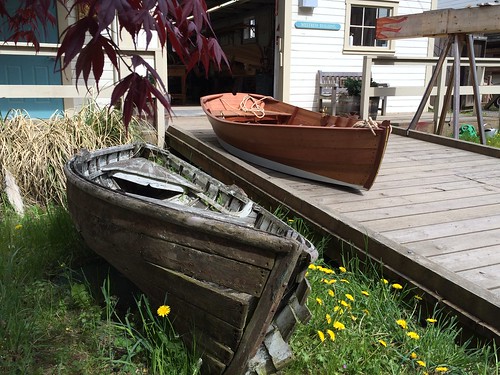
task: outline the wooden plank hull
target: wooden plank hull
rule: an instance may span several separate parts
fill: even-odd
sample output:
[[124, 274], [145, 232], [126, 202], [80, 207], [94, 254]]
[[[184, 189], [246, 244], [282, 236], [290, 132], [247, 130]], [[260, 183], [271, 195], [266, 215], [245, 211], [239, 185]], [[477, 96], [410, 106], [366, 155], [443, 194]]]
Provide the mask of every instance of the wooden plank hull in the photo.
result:
[[[212, 374], [238, 374], [244, 372], [250, 360], [265, 343], [271, 324], [280, 317], [286, 316], [285, 307], [294, 299], [302, 300], [298, 309], [305, 309], [304, 289], [304, 275], [308, 265], [318, 254], [310, 243], [280, 220], [250, 200], [238, 189], [224, 185], [168, 152], [149, 145], [127, 145], [77, 155], [65, 166], [69, 210], [78, 229], [89, 246], [113, 265], [148, 295], [154, 303], [162, 304], [165, 299], [172, 309], [172, 321], [176, 330], [189, 345], [196, 341], [196, 347], [202, 354], [204, 372]], [[142, 160], [148, 158], [156, 162], [146, 161], [147, 171], [132, 168], [131, 160], [137, 157]], [[282, 323], [284, 336], [288, 335], [289, 327]], [[178, 176], [186, 176], [186, 181], [176, 180]], [[180, 202], [179, 197], [194, 200]]]
[[[217, 94], [201, 98], [201, 104], [221, 145], [229, 152], [249, 162], [289, 174], [318, 181], [364, 189], [370, 189], [374, 182], [384, 154], [391, 128], [386, 124], [373, 128], [351, 126], [358, 120], [331, 116], [324, 116], [320, 113], [310, 111], [260, 95], [239, 93], [235, 95], [231, 94]], [[264, 109], [244, 111], [240, 109], [246, 97], [251, 97], [253, 101], [257, 101]]]

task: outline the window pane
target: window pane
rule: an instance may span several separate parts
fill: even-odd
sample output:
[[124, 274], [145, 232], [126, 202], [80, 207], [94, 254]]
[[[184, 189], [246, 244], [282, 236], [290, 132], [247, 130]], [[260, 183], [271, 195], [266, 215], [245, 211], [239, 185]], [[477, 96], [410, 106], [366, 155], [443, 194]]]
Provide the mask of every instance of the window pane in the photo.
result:
[[357, 27], [351, 27], [350, 30], [350, 35], [352, 39], [352, 45], [355, 46], [359, 46], [361, 45], [362, 33], [362, 29]]
[[379, 8], [378, 11], [378, 17], [389, 17], [391, 13], [391, 9], [389, 8]]
[[353, 6], [351, 9], [351, 20], [350, 24], [352, 25], [356, 25], [361, 26], [363, 23], [363, 8], [361, 7], [357, 7]]
[[363, 46], [374, 46], [375, 44], [375, 28], [365, 28], [363, 34]]
[[377, 8], [366, 7], [365, 9], [364, 24], [366, 26], [375, 26], [376, 22], [377, 14]]

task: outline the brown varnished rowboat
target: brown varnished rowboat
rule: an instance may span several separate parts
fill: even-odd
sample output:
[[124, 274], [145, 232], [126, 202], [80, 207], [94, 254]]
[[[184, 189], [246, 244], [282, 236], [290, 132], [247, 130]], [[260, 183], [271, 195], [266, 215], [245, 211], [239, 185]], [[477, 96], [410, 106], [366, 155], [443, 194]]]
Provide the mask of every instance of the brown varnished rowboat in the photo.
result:
[[249, 162], [292, 175], [319, 181], [362, 189], [370, 189], [374, 182], [383, 158], [391, 128], [389, 122], [360, 121], [356, 118], [330, 116], [291, 105], [263, 95], [239, 93], [224, 93], [201, 97], [201, 104], [221, 145], [229, 152]]
[[147, 144], [135, 144], [108, 148], [91, 152], [83, 151], [66, 164], [68, 207], [76, 226], [89, 246], [132, 281], [157, 304], [165, 302], [171, 306], [171, 322], [188, 346], [202, 356], [202, 374], [258, 374], [272, 373], [287, 364], [293, 356], [287, 343], [297, 323], [310, 317], [306, 304], [309, 286], [305, 277], [308, 265], [318, 257], [313, 245], [284, 222], [248, 198], [241, 189], [224, 184], [166, 150]]

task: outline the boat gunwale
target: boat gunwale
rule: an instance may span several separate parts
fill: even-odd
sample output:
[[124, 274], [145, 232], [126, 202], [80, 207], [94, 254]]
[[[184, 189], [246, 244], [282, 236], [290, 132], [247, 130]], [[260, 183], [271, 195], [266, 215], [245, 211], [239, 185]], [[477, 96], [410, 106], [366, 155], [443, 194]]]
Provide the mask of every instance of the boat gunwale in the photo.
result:
[[[213, 233], [211, 228], [219, 223], [227, 224], [228, 233], [219, 233], [228, 239], [235, 236], [247, 238], [243, 233], [254, 232], [252, 238], [256, 241], [248, 241], [252, 243], [262, 245], [268, 250], [274, 253], [287, 253], [287, 242], [291, 240], [303, 247], [305, 252], [311, 256], [310, 251], [317, 251], [310, 242], [285, 223], [270, 213], [268, 216], [287, 229], [286, 233], [280, 234], [269, 232], [263, 229], [259, 229], [242, 222], [229, 222], [226, 215], [217, 212], [194, 208], [188, 211], [186, 206], [170, 202], [165, 202], [160, 207], [154, 202], [117, 191], [89, 180], [76, 171], [75, 165], [77, 160], [80, 156], [76, 155], [65, 166], [67, 179], [80, 188], [92, 195], [97, 195], [100, 199], [113, 202], [118, 206], [128, 209], [132, 208], [146, 211], [148, 215], [160, 220], [168, 220], [178, 225], [190, 225], [204, 233]], [[135, 149], [136, 144], [124, 146], [112, 146], [113, 151], [129, 151]], [[171, 216], [165, 217], [164, 209], [170, 209], [176, 213], [175, 218]], [[254, 202], [254, 209], [267, 213], [267, 211]], [[107, 154], [98, 149], [96, 156], [102, 156]], [[192, 220], [193, 215], [201, 216], [203, 220]], [[157, 147], [145, 144], [148, 148]], [[183, 163], [184, 161], [170, 154]], [[211, 176], [207, 176], [214, 180]]]

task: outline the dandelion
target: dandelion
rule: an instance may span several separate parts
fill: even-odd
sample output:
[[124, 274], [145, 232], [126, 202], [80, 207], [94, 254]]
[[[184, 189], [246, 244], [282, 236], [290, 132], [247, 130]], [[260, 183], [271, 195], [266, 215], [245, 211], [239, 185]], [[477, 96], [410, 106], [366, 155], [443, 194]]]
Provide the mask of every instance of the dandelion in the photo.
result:
[[335, 310], [333, 311], [339, 314], [343, 314], [344, 310], [341, 308], [339, 307], [341, 306], [335, 306], [333, 310]]
[[437, 322], [437, 320], [433, 318], [427, 318], [426, 320], [427, 322], [432, 324]]
[[349, 281], [345, 279], [341, 279], [340, 281], [348, 284], [351, 283]]
[[325, 336], [323, 332], [319, 330], [317, 332], [319, 338], [321, 342], [324, 342], [325, 338]]
[[395, 283], [391, 285], [391, 287], [397, 290], [401, 290], [403, 288], [402, 285], [398, 284], [399, 283]]
[[335, 294], [333, 290], [329, 289], [328, 292], [328, 294], [332, 297], [334, 297]]
[[163, 305], [158, 308], [157, 313], [160, 317], [164, 317], [168, 316], [171, 310], [170, 306], [166, 305]]
[[355, 316], [351, 314], [350, 316], [351, 320], [356, 321], [357, 320], [357, 316], [356, 318]]
[[363, 312], [365, 315], [369, 315], [370, 314], [369, 310], [365, 309], [363, 309]]
[[327, 268], [323, 268], [322, 271], [327, 274], [334, 274], [335, 272], [331, 269]]
[[340, 268], [339, 266], [339, 269], [342, 273], [346, 273], [347, 272], [346, 268], [341, 266]]
[[410, 355], [410, 356], [412, 359], [416, 359], [417, 358], [417, 354], [414, 352], [413, 351]]
[[340, 302], [341, 305], [347, 308], [350, 308], [350, 306], [346, 301], [342, 300]]
[[384, 340], [380, 339], [378, 341], [382, 346], [387, 347], [387, 344]]
[[310, 264], [308, 267], [308, 269], [312, 270], [316, 270], [317, 268], [317, 266], [313, 264]]
[[317, 299], [316, 297], [316, 301], [320, 306], [323, 305], [323, 300], [322, 299], [318, 297]]
[[362, 294], [366, 296], [369, 296], [369, 292], [365, 291], [361, 291], [361, 295]]
[[331, 341], [335, 341], [336, 335], [335, 337], [335, 333], [331, 330], [329, 329], [326, 331], [329, 336]]
[[449, 371], [450, 370], [446, 367], [438, 367], [434, 370], [439, 373], [444, 373]]
[[338, 330], [343, 330], [345, 329], [345, 325], [342, 323], [338, 321], [336, 321], [333, 323], [333, 327]]
[[354, 301], [354, 297], [350, 294], [345, 294], [346, 298], [351, 301]]
[[415, 332], [411, 331], [407, 333], [407, 336], [411, 338], [412, 339], [417, 340], [421, 337]]
[[326, 314], [326, 315], [325, 317], [328, 324], [331, 324], [332, 319], [330, 314]]
[[388, 280], [383, 278], [382, 280], [381, 278], [382, 283], [384, 284], [388, 284], [389, 283]]
[[22, 224], [18, 224], [15, 226], [15, 230], [19, 230], [22, 229]]
[[401, 319], [397, 320], [396, 322], [401, 328], [406, 329], [407, 329], [407, 322], [405, 320]]
[[424, 362], [425, 361], [419, 360], [415, 362], [421, 367], [425, 367], [424, 368], [426, 367], [426, 363]]

